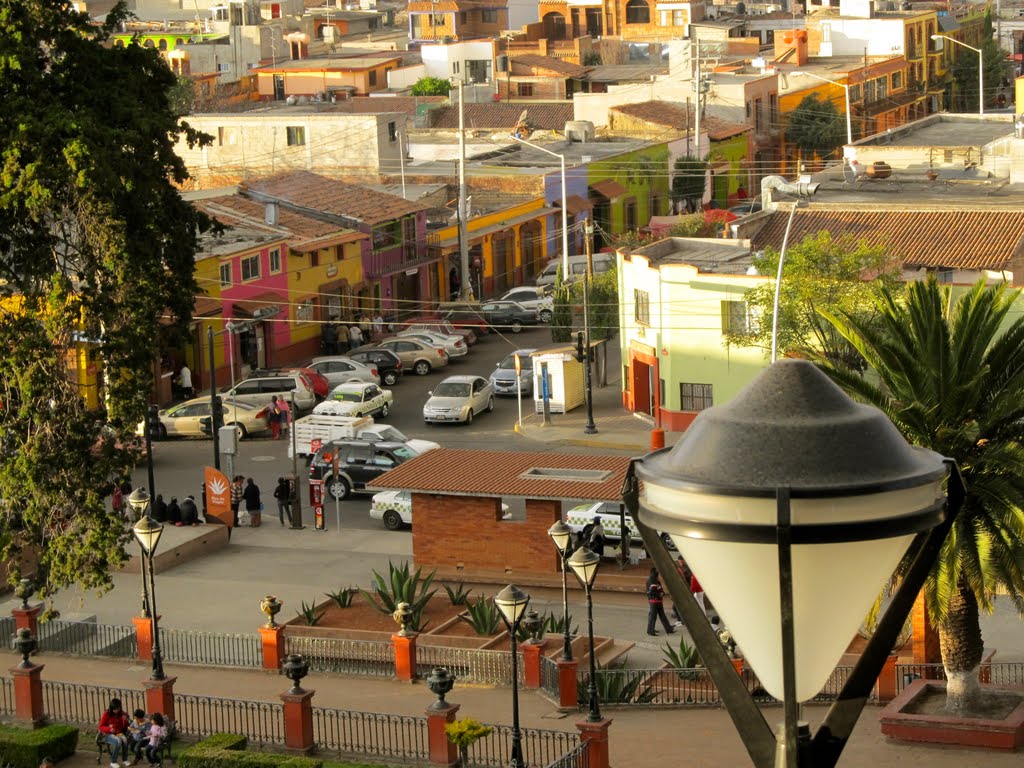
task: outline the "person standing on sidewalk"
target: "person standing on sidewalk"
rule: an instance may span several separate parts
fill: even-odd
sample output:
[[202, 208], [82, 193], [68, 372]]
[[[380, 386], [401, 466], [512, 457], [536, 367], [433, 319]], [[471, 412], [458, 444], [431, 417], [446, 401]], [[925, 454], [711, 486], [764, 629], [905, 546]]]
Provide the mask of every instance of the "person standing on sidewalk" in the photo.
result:
[[664, 592], [657, 569], [651, 567], [646, 587], [647, 596], [649, 608], [648, 612], [647, 633], [650, 637], [658, 634], [656, 630], [656, 621], [660, 620], [667, 634], [674, 634], [675, 630], [665, 614], [663, 603]]
[[277, 440], [280, 435], [280, 428], [282, 413], [277, 395], [272, 395], [270, 404], [268, 407], [268, 420], [270, 424], [272, 435], [272, 439]]
[[285, 397], [278, 398], [278, 405], [280, 409], [279, 434], [287, 440], [289, 427], [292, 420], [291, 406]]
[[250, 517], [250, 527], [260, 527], [261, 523], [261, 514], [263, 505], [261, 499], [261, 493], [253, 478], [249, 477], [246, 481], [246, 485], [243, 492], [243, 498], [246, 510]]
[[285, 514], [288, 518], [288, 524], [292, 525], [291, 504], [291, 490], [289, 481], [282, 477], [279, 478], [273, 495], [276, 500], [279, 514], [279, 519], [281, 526], [285, 526]]
[[239, 511], [243, 498], [243, 487], [244, 477], [241, 475], [235, 475], [232, 481], [230, 491], [230, 498], [231, 508], [233, 515], [233, 527], [238, 527], [238, 517]]

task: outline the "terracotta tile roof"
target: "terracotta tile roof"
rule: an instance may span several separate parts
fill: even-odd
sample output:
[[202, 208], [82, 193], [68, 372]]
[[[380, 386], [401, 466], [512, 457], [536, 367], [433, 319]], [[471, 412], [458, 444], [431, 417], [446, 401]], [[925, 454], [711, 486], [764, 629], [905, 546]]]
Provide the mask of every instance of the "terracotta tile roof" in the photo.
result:
[[400, 97], [354, 97], [340, 103], [352, 113], [361, 114], [371, 114], [397, 112], [412, 116], [416, 116], [420, 110], [431, 106], [448, 104], [449, 98], [442, 96]]
[[[510, 130], [515, 127], [524, 108], [528, 110], [529, 119], [538, 130], [564, 130], [565, 123], [574, 119], [573, 103], [514, 103], [485, 103], [464, 105], [466, 128], [477, 129]], [[432, 127], [440, 129], [458, 129], [458, 110], [456, 105], [433, 110]]]
[[[693, 108], [674, 102], [654, 100], [646, 102], [613, 106], [610, 111], [618, 112], [654, 125], [670, 127], [685, 131], [693, 116]], [[740, 123], [735, 123], [709, 115], [704, 117], [701, 124], [702, 132], [706, 132], [710, 140], [722, 140], [752, 130], [752, 126]]]
[[553, 57], [536, 54], [520, 54], [510, 58], [511, 63], [517, 64], [535, 69], [542, 69], [576, 79], [583, 79], [591, 68]]
[[[509, 497], [521, 497], [537, 499], [556, 499], [571, 498], [613, 501], [621, 498], [621, 487], [630, 459], [625, 457], [603, 455], [465, 450], [441, 448], [421, 455], [380, 476], [371, 486], [378, 488], [391, 488], [446, 495]], [[568, 479], [551, 470], [589, 470], [599, 474], [592, 480]], [[535, 477], [523, 476], [531, 469], [548, 470]]]
[[[1004, 269], [1016, 252], [1024, 252], [1024, 209], [987, 210], [915, 210], [906, 206], [891, 210], [830, 209], [813, 207], [805, 209], [797, 209], [789, 242], [798, 242], [807, 236], [827, 229], [835, 237], [850, 235], [874, 245], [885, 247], [890, 255], [901, 260], [905, 266], [938, 267], [966, 269]], [[789, 208], [769, 215], [767, 223], [751, 238], [754, 251], [769, 246], [780, 248], [789, 213]]]
[[427, 210], [427, 206], [397, 196], [336, 180], [306, 171], [293, 171], [250, 182], [240, 186], [240, 191], [261, 200], [275, 200], [314, 215], [318, 213], [347, 218], [369, 225], [391, 221], [412, 213]]
[[410, 0], [407, 7], [407, 12], [467, 11], [481, 9], [507, 9], [507, 0]]

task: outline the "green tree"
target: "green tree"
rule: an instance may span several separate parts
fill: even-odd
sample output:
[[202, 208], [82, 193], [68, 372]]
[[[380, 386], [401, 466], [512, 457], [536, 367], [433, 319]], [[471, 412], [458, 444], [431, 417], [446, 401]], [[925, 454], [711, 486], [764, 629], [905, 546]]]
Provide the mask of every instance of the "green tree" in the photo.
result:
[[[854, 366], [861, 360], [859, 354], [821, 314], [824, 310], [835, 314], [849, 314], [870, 323], [877, 314], [874, 298], [876, 283], [895, 287], [899, 277], [899, 265], [887, 256], [884, 249], [871, 246], [850, 236], [835, 238], [826, 230], [788, 246], [780, 289], [780, 306], [778, 326], [778, 348], [780, 356], [791, 354], [805, 356], [816, 351], [828, 359]], [[747, 305], [748, 323], [738, 322], [726, 331], [726, 344], [739, 346], [759, 346], [768, 353], [772, 345], [772, 320], [774, 309], [775, 280], [771, 279], [745, 293], [743, 299]], [[780, 253], [771, 247], [751, 260], [759, 275], [777, 276]]]
[[[155, 49], [110, 46], [110, 35], [128, 16], [124, 3], [118, 3], [99, 27], [62, 0], [27, 0], [4, 4], [0, 10], [0, 276], [5, 297], [0, 300], [0, 556], [11, 565], [11, 580], [22, 576], [22, 555], [38, 555], [34, 579], [43, 598], [64, 586], [78, 584], [87, 589], [109, 588], [111, 570], [126, 560], [123, 544], [129, 535], [122, 521], [106, 510], [104, 495], [112, 478], [126, 476], [136, 457], [125, 446], [145, 411], [160, 324], [186, 329], [197, 290], [193, 272], [199, 231], [209, 223], [175, 189], [188, 175], [173, 146], [180, 134], [193, 144], [204, 139], [177, 119], [168, 98], [177, 80]], [[86, 410], [79, 385], [65, 372], [86, 349], [92, 365], [101, 369], [106, 420]]]
[[785, 131], [785, 139], [799, 148], [803, 154], [828, 156], [842, 146], [846, 139], [845, 119], [832, 101], [820, 98], [812, 93], [803, 99], [790, 115]]
[[1010, 319], [1021, 293], [1001, 285], [988, 289], [982, 280], [953, 303], [950, 290], [931, 279], [909, 285], [904, 298], [884, 288], [878, 296], [879, 318], [875, 324], [850, 315], [829, 315], [830, 322], [857, 350], [874, 375], [865, 377], [855, 368], [820, 359], [818, 365], [853, 397], [882, 409], [912, 444], [921, 445], [957, 461], [966, 483], [967, 497], [926, 583], [924, 592], [927, 610], [938, 626], [943, 661], [947, 678], [947, 709], [956, 713], [973, 711], [981, 698], [978, 673], [984, 650], [978, 610], [991, 611], [997, 591], [1005, 592], [1020, 611], [1024, 611], [1024, 440], [1024, 318]]
[[[591, 278], [588, 298], [591, 341], [609, 340], [616, 333], [619, 325], [618, 308], [618, 291], [617, 270], [611, 269]], [[583, 310], [584, 300], [582, 279], [563, 284], [560, 271], [556, 283], [550, 327], [552, 342], [561, 343], [575, 341], [575, 332], [583, 329]]]
[[687, 212], [692, 212], [698, 210], [705, 193], [706, 185], [706, 162], [697, 158], [687, 156], [683, 156], [676, 159], [673, 171], [670, 196], [673, 203], [683, 203]]
[[[986, 105], [992, 103], [996, 94], [1012, 80], [1012, 64], [1007, 58], [1006, 52], [1000, 49], [993, 35], [992, 11], [990, 7], [985, 14], [983, 40], [981, 44]], [[978, 111], [979, 78], [978, 74], [979, 58], [976, 52], [947, 41], [942, 41], [944, 45], [955, 47], [952, 71], [959, 95], [959, 100], [962, 111]]]
[[420, 79], [412, 85], [411, 92], [412, 96], [448, 96], [452, 86], [449, 81], [443, 78], [433, 77], [428, 76]]

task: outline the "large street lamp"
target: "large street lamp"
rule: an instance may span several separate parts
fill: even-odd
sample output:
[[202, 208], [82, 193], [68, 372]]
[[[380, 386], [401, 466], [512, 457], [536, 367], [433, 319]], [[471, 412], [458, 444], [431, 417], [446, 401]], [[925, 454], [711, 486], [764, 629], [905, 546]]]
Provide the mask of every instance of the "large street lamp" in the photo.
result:
[[566, 171], [566, 160], [564, 155], [557, 153], [537, 144], [521, 138], [515, 134], [510, 134], [510, 138], [517, 142], [558, 158], [560, 162], [561, 188], [562, 248], [562, 279], [566, 280], [569, 276], [568, 259], [569, 254], [568, 245], [568, 223], [567, 200]]
[[[789, 359], [772, 364], [728, 404], [704, 410], [674, 447], [650, 453], [634, 462], [622, 490], [655, 566], [659, 569], [752, 759], [757, 767], [834, 767], [949, 530], [964, 491], [958, 474], [940, 454], [909, 445], [880, 409], [856, 403], [809, 361]], [[776, 738], [676, 570], [658, 531], [667, 532], [696, 574], [766, 690], [784, 702], [783, 736]], [[902, 581], [867, 647], [813, 740], [798, 721], [799, 705], [819, 693], [878, 593], [903, 557]], [[942, 485], [949, 479], [948, 514]]]
[[804, 76], [808, 76], [818, 80], [836, 85], [844, 89], [845, 101], [845, 115], [847, 138], [847, 144], [853, 144], [852, 131], [851, 112], [850, 89], [849, 85], [824, 77], [808, 71], [795, 71], [791, 75], [795, 77]]
[[567, 574], [568, 568], [567, 564], [571, 551], [570, 544], [573, 530], [561, 519], [548, 528], [548, 534], [554, 543], [560, 555], [562, 578], [563, 612], [563, 621], [564, 625], [562, 661], [572, 661], [573, 657], [572, 653], [567, 591]]
[[[134, 520], [140, 520], [148, 513], [150, 505], [150, 496], [144, 488], [140, 487], [134, 490], [128, 497], [128, 503], [134, 514]], [[141, 615], [143, 619], [151, 616], [149, 605], [148, 589], [145, 565], [146, 555], [145, 549], [140, 542], [140, 572], [142, 584], [142, 606]], [[147, 438], [149, 429], [147, 423]]]
[[530, 600], [529, 595], [513, 585], [509, 585], [495, 596], [494, 601], [501, 614], [510, 634], [511, 652], [511, 672], [513, 692], [513, 718], [511, 768], [525, 768], [522, 749], [519, 719], [518, 687], [517, 632]]
[[150, 500], [147, 492], [140, 488], [133, 492], [132, 497], [136, 497], [140, 518], [133, 528], [133, 533], [145, 553], [148, 566], [153, 643], [151, 680], [165, 680], [163, 667], [158, 623], [159, 619], [156, 604], [154, 570], [153, 561], [158, 542], [164, 527], [148, 514]]
[[970, 45], [946, 35], [934, 34], [930, 36], [932, 41], [942, 39], [967, 48], [977, 53], [979, 57], [979, 115], [984, 115], [984, 85], [983, 62], [983, 50]]
[[569, 559], [568, 564], [585, 590], [587, 602], [589, 642], [589, 709], [587, 721], [592, 722], [599, 722], [601, 718], [596, 681], [595, 645], [594, 641], [592, 588], [600, 562], [600, 558], [596, 553], [585, 547], [580, 547]]

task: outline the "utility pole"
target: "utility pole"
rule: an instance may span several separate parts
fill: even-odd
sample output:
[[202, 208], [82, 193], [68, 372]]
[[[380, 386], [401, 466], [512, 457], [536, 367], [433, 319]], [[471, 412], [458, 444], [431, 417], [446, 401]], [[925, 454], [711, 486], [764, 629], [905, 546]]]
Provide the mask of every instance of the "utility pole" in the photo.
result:
[[583, 432], [587, 435], [598, 433], [593, 417], [592, 364], [592, 355], [589, 314], [589, 287], [593, 271], [592, 242], [593, 225], [589, 217], [586, 221], [584, 238], [587, 261], [584, 283], [584, 325], [583, 342], [578, 344], [585, 370], [586, 419]]
[[459, 128], [458, 134], [459, 162], [458, 228], [460, 255], [460, 267], [463, 298], [468, 300], [472, 294], [472, 289], [469, 265], [469, 246], [467, 224], [467, 191], [465, 173], [466, 156], [465, 135], [464, 104], [463, 80], [457, 79]]
[[212, 325], [207, 325], [208, 366], [210, 379], [211, 429], [212, 443], [214, 455], [214, 465], [217, 470], [221, 470], [218, 422], [216, 410], [219, 408], [220, 400], [216, 395], [215, 366], [215, 358], [213, 344], [213, 330]]

